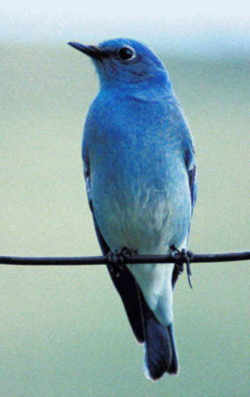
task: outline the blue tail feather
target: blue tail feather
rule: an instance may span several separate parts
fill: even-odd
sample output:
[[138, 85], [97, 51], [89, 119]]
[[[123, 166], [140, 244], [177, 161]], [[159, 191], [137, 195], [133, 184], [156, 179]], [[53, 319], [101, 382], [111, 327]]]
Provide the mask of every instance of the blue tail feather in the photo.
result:
[[178, 360], [177, 356], [173, 330], [173, 325], [171, 324], [166, 327], [159, 323], [159, 322], [149, 308], [145, 307], [147, 305], [144, 305], [145, 327], [145, 375], [153, 380], [157, 380], [166, 372], [170, 374], [178, 374]]

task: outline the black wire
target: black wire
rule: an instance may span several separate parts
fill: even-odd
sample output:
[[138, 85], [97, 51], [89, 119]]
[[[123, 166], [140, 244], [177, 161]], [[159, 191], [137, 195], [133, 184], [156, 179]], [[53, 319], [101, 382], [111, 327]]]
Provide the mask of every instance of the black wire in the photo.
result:
[[[72, 266], [95, 265], [101, 265], [109, 263], [105, 256], [75, 257], [29, 257], [7, 256], [0, 256], [0, 264], [5, 265], [39, 266]], [[246, 251], [244, 252], [216, 253], [208, 254], [199, 254], [189, 253], [189, 257], [190, 263], [226, 262], [246, 260], [250, 260], [250, 251]], [[170, 255], [137, 255], [126, 258], [126, 263], [129, 264], [158, 263], [177, 263], [175, 264], [186, 262], [185, 258], [180, 254], [179, 256], [174, 258]]]

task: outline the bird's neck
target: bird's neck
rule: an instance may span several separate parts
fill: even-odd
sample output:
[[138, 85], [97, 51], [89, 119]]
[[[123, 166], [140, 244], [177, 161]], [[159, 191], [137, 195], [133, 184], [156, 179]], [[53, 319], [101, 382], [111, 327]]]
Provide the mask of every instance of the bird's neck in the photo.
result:
[[141, 81], [136, 83], [132, 83], [122, 82], [118, 84], [107, 84], [101, 85], [101, 92], [105, 91], [107, 93], [114, 94], [120, 97], [132, 97], [139, 100], [148, 101], [152, 101], [164, 99], [168, 99], [174, 96], [171, 84], [167, 80], [166, 82], [158, 81], [153, 81], [149, 80]]

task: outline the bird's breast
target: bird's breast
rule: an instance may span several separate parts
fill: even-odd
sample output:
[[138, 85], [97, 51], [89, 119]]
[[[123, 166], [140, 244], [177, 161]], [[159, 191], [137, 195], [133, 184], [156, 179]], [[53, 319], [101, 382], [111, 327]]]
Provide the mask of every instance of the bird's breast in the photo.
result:
[[166, 246], [175, 235], [184, 235], [186, 231], [184, 226], [186, 216], [185, 212], [188, 205], [188, 188], [184, 171], [176, 162], [176, 158], [170, 161], [167, 153], [155, 153], [152, 149], [149, 153], [145, 148], [140, 150], [128, 149], [120, 145], [118, 150], [112, 150], [104, 157], [98, 156], [91, 176], [92, 184], [92, 193], [95, 216], [101, 231], [108, 245], [113, 249], [118, 249], [126, 246], [144, 252], [154, 252], [162, 244]]
[[[86, 125], [86, 140], [90, 166], [91, 192], [96, 220], [105, 240], [111, 249], [118, 249], [124, 246], [146, 252], [155, 251], [160, 244], [169, 244], [173, 240], [182, 240], [187, 233], [186, 221], [190, 216], [190, 197], [186, 170], [184, 165], [180, 134], [175, 131], [175, 127], [168, 115], [169, 106], [165, 106], [163, 102], [147, 103], [136, 101], [115, 100], [109, 95], [104, 102], [97, 101], [91, 112]], [[112, 108], [107, 113], [107, 107]]]

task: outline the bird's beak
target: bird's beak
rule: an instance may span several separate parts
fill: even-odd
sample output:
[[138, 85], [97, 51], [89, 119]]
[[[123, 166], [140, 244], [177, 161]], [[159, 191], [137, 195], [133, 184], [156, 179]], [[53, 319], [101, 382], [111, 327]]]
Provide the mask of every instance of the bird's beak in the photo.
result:
[[75, 42], [68, 42], [68, 44], [74, 48], [95, 59], [101, 60], [103, 56], [103, 54], [100, 48], [96, 46], [90, 45], [85, 45]]

